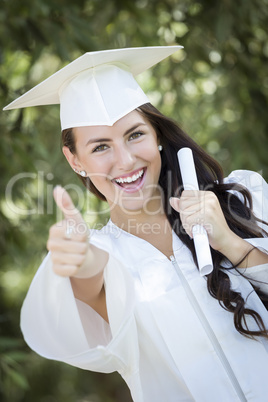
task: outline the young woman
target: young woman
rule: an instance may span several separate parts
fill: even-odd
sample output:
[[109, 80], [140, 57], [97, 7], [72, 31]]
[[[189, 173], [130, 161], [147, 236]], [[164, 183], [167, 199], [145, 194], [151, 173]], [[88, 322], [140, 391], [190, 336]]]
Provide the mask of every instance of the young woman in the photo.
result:
[[[268, 314], [266, 309], [268, 290], [268, 242], [265, 222], [268, 218], [268, 187], [259, 174], [247, 171], [235, 171], [225, 180], [220, 166], [211, 158], [171, 120], [161, 114], [140, 94], [137, 100], [123, 76], [126, 71], [120, 64], [119, 74], [113, 70], [118, 61], [110, 61], [107, 68], [107, 62], [77, 74], [60, 89], [63, 151], [71, 167], [81, 178], [86, 187], [101, 199], [107, 201], [110, 209], [110, 220], [102, 230], [91, 230], [89, 239], [84, 221], [64, 189], [57, 186], [54, 192], [55, 201], [64, 213], [65, 219], [51, 227], [47, 245], [49, 253], [34, 278], [22, 310], [22, 329], [25, 339], [31, 348], [47, 358], [59, 360], [86, 369], [104, 372], [118, 371], [127, 383], [134, 401], [265, 401], [268, 393], [266, 374], [268, 367]], [[207, 231], [215, 269], [203, 278], [198, 271], [191, 227], [201, 223]], [[183, 147], [191, 147], [194, 156], [200, 191], [184, 191], [177, 160], [177, 151]], [[88, 117], [90, 107], [85, 107], [89, 88], [95, 96], [89, 97], [99, 104]], [[85, 111], [84, 117], [79, 107], [73, 112], [76, 95]], [[111, 105], [112, 94], [115, 98], [116, 110], [107, 112], [107, 105]], [[117, 80], [118, 94], [109, 86]], [[100, 86], [105, 86], [105, 94], [100, 101]], [[106, 103], [102, 119], [96, 116]]]

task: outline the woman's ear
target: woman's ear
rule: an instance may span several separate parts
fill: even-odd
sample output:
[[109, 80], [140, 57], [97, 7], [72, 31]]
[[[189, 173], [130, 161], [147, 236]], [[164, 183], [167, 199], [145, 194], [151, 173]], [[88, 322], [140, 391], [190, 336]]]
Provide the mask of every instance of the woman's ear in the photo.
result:
[[78, 171], [82, 169], [81, 165], [76, 155], [72, 153], [68, 147], [67, 146], [63, 146], [62, 151], [71, 167], [74, 170], [78, 170]]

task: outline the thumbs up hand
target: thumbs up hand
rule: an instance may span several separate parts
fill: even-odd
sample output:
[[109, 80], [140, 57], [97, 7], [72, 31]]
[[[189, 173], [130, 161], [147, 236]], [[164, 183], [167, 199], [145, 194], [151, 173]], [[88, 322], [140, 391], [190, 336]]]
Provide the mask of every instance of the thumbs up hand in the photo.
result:
[[67, 229], [67, 237], [71, 234], [72, 230], [83, 234], [88, 234], [88, 230], [87, 226], [82, 217], [80, 213], [75, 207], [73, 203], [71, 198], [66, 190], [60, 186], [56, 186], [54, 190], [53, 195], [56, 203], [63, 213], [65, 218], [66, 223], [68, 224]]
[[[67, 191], [58, 185], [54, 190], [53, 194], [56, 204], [63, 212], [65, 219], [55, 224], [50, 228], [47, 248], [51, 253], [51, 257], [53, 264], [53, 270], [58, 275], [67, 277], [88, 278], [92, 277], [101, 271], [99, 269], [104, 267], [107, 260], [107, 253], [89, 244], [88, 236], [90, 232], [80, 213], [75, 207]], [[98, 257], [98, 265], [96, 262], [96, 257]]]

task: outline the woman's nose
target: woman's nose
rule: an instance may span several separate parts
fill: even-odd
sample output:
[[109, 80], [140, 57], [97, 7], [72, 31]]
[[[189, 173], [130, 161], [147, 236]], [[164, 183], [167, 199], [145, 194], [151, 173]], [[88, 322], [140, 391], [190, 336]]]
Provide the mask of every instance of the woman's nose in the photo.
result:
[[126, 170], [126, 171], [131, 170], [134, 166], [136, 161], [136, 157], [135, 156], [127, 146], [121, 146], [116, 150], [115, 161], [116, 164], [119, 169]]

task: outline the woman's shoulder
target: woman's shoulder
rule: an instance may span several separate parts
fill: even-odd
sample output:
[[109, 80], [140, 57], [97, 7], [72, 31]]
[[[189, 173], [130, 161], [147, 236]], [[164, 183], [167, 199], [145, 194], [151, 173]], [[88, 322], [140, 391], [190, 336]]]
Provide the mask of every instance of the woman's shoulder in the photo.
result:
[[243, 185], [249, 189], [249, 190], [253, 189], [258, 188], [261, 186], [267, 186], [267, 184], [260, 173], [254, 171], [248, 170], [234, 170], [224, 179], [224, 183], [237, 183]]
[[[250, 192], [252, 199], [253, 207], [253, 211], [258, 218], [266, 222], [268, 221], [268, 184], [263, 178], [261, 174], [253, 171], [247, 170], [234, 170], [229, 176], [224, 179], [224, 183], [228, 184], [231, 183], [236, 183], [243, 186]], [[235, 190], [235, 187], [230, 191], [234, 193], [243, 201], [243, 198], [242, 194]]]
[[101, 248], [111, 248], [112, 239], [113, 235], [110, 225], [108, 220], [107, 224], [102, 224], [100, 223], [93, 226], [90, 230], [90, 242], [95, 245], [97, 246], [101, 246]]
[[118, 227], [110, 220], [104, 225], [97, 225], [90, 230], [90, 242], [97, 247], [103, 249], [111, 254], [115, 254], [115, 248], [122, 247], [128, 242], [129, 233], [126, 232]]

